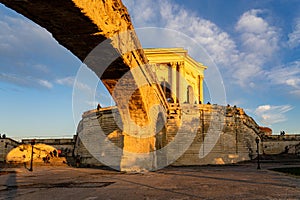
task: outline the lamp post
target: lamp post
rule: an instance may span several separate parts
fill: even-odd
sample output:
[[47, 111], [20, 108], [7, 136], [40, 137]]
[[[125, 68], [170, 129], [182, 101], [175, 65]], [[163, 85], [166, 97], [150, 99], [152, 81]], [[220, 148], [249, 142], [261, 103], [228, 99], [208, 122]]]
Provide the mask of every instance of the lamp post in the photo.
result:
[[237, 125], [239, 115], [239, 111], [237, 109], [235, 112], [235, 138], [236, 142], [235, 140], [235, 146], [236, 154], [238, 154], [238, 123]]
[[32, 151], [31, 154], [31, 158], [30, 167], [29, 171], [33, 171], [33, 155], [34, 151], [33, 153], [35, 143], [35, 139], [34, 138], [31, 142]]
[[202, 152], [204, 157], [205, 148], [204, 147], [205, 144], [204, 143], [205, 136], [204, 131], [205, 131], [204, 122], [204, 109], [202, 105], [200, 105], [200, 115], [201, 127], [202, 141], [202, 147], [203, 151]]
[[255, 140], [257, 145], [257, 169], [261, 169], [260, 164], [259, 150], [259, 138], [258, 136]]

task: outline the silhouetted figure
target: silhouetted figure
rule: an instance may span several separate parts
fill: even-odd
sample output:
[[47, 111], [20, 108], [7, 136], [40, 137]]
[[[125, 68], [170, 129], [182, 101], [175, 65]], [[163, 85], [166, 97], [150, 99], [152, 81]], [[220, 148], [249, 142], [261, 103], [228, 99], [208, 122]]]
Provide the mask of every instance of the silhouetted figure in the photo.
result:
[[99, 111], [101, 107], [99, 103], [98, 102], [97, 109]]
[[4, 135], [3, 133], [2, 138], [5, 139], [6, 137], [5, 133]]
[[51, 150], [50, 155], [52, 158], [53, 156], [53, 154]]
[[253, 151], [251, 147], [249, 150], [249, 157], [251, 161], [253, 158]]
[[287, 146], [285, 146], [285, 150], [284, 153], [288, 153], [289, 149], [289, 147]]
[[46, 163], [50, 163], [50, 156], [48, 154], [46, 157]]
[[285, 131], [280, 131], [280, 135], [283, 136], [285, 135]]
[[54, 157], [57, 157], [57, 151], [55, 149], [53, 152]]
[[50, 163], [49, 160], [50, 160], [50, 156], [48, 154], [47, 156], [42, 158], [45, 164], [46, 163]]
[[77, 155], [76, 158], [76, 166], [77, 168], [80, 167], [81, 159], [80, 155]]
[[207, 102], [207, 105], [211, 105], [211, 103], [209, 102]]

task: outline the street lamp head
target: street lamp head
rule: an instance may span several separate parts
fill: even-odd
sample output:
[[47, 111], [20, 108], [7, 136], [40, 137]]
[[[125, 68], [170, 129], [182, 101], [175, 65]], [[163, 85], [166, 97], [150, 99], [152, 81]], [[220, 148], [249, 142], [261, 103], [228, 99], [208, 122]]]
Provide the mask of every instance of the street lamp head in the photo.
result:
[[259, 137], [256, 137], [255, 142], [256, 140], [257, 145], [258, 144], [260, 140]]
[[35, 139], [34, 139], [32, 140], [31, 141], [31, 145], [35, 145]]

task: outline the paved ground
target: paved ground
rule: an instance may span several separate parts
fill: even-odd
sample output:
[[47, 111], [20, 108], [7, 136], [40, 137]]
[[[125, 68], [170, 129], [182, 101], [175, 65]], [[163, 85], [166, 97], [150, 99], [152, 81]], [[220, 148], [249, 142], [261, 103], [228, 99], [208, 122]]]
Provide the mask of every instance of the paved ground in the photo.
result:
[[33, 172], [29, 172], [24, 168], [2, 169], [0, 177], [0, 199], [28, 199], [32, 200], [39, 199], [45, 200], [50, 199], [82, 199], [86, 200], [103, 199], [192, 199], [300, 199], [300, 178], [268, 170], [268, 168], [277, 167], [282, 167], [284, 164], [268, 163], [262, 163], [262, 170], [257, 170], [255, 162], [231, 166], [218, 166], [184, 167], [176, 168], [172, 167], [155, 172], [150, 172], [141, 174], [127, 173], [122, 173], [108, 170], [100, 169], [74, 168], [66, 166], [52, 167], [54, 166], [43, 166], [35, 167]]

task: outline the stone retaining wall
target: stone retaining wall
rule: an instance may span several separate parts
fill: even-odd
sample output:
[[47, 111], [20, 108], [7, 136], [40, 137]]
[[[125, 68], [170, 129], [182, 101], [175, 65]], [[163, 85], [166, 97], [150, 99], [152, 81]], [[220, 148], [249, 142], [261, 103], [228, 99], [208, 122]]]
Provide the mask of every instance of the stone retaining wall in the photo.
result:
[[[239, 162], [256, 158], [256, 145], [255, 138], [264, 136], [255, 121], [244, 112], [242, 108], [229, 107], [214, 105], [183, 104], [178, 110], [179, 115], [178, 118], [168, 118], [163, 130], [156, 135], [155, 139], [156, 161], [152, 164], [161, 165], [165, 162], [169, 163], [173, 158], [177, 151], [182, 150], [192, 135], [192, 139], [191, 143], [181, 156], [171, 164], [176, 166], [191, 165], [218, 164], [226, 164]], [[84, 115], [77, 129], [78, 138], [75, 148], [75, 154], [81, 155], [83, 164], [98, 165], [102, 165], [91, 154], [85, 147], [80, 139], [80, 135], [85, 137], [85, 144], [99, 139], [98, 135], [100, 124], [106, 135], [105, 140], [110, 140], [116, 147], [116, 151], [124, 149], [124, 144], [121, 121], [117, 108], [111, 108], [110, 110], [90, 111]], [[170, 144], [176, 140], [176, 144], [167, 149], [167, 153], [162, 154], [158, 150]], [[115, 159], [115, 165], [120, 165], [122, 159], [122, 155]], [[98, 154], [105, 154], [110, 153], [114, 156], [114, 152], [105, 152], [104, 150]], [[130, 149], [139, 148], [132, 143]], [[267, 143], [260, 143], [260, 148]], [[94, 146], [89, 146], [90, 149]], [[262, 148], [260, 152], [263, 153]], [[176, 137], [179, 136], [180, 140]]]

